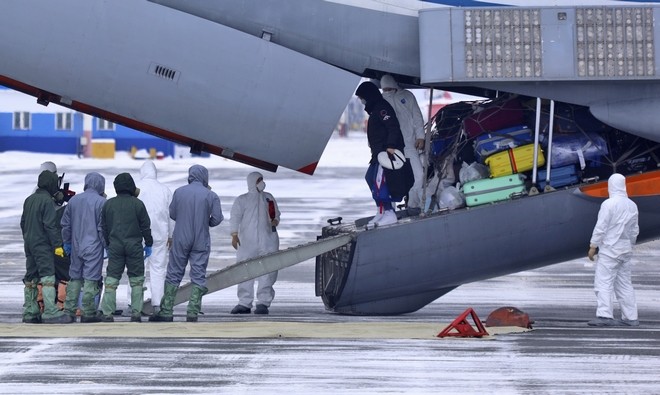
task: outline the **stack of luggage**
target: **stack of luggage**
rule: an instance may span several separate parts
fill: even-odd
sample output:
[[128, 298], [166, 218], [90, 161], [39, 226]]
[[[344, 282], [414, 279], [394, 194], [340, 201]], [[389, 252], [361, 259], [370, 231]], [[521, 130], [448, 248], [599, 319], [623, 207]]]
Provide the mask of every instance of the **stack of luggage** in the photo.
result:
[[[511, 199], [525, 193], [531, 186], [531, 173], [534, 161], [534, 129], [528, 125], [534, 125], [536, 118], [536, 98], [507, 94], [492, 100], [454, 103], [439, 110], [433, 118], [432, 151], [428, 161], [438, 174], [440, 164], [445, 167], [449, 158], [458, 169], [476, 163], [486, 165], [490, 171], [489, 178], [466, 181], [457, 186], [464, 195], [467, 206], [473, 206]], [[549, 105], [545, 103], [542, 108], [539, 145], [537, 151], [537, 183], [541, 190], [545, 189], [547, 170], [546, 161], [550, 162], [550, 185], [555, 188], [569, 187], [580, 183], [582, 179], [606, 178], [615, 171], [625, 175], [657, 167], [660, 161], [655, 153], [658, 144], [611, 128], [591, 115], [587, 107], [556, 102], [553, 126], [552, 150], [548, 150]], [[551, 152], [551, 157], [546, 157], [546, 152]]]

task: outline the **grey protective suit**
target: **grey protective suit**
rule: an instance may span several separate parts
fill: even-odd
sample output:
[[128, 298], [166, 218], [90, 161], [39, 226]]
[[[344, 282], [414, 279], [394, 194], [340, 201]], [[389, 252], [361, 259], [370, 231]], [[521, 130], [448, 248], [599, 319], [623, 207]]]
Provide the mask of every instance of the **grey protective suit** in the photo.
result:
[[208, 171], [204, 166], [194, 165], [189, 170], [188, 185], [179, 188], [174, 192], [172, 202], [169, 208], [170, 218], [176, 222], [172, 238], [172, 247], [170, 251], [166, 279], [166, 283], [178, 287], [184, 275], [186, 266], [190, 261], [190, 278], [192, 283], [204, 288], [206, 284], [206, 272], [210, 251], [210, 237], [209, 228], [219, 225], [224, 218], [219, 197], [208, 188]]
[[61, 221], [63, 242], [72, 244], [71, 263], [69, 273], [72, 280], [92, 280], [97, 281], [101, 279], [102, 273], [104, 250], [106, 246], [101, 225], [101, 217], [103, 206], [107, 200], [103, 197], [105, 186], [105, 178], [97, 172], [90, 172], [85, 178], [84, 193], [73, 196], [66, 207]]

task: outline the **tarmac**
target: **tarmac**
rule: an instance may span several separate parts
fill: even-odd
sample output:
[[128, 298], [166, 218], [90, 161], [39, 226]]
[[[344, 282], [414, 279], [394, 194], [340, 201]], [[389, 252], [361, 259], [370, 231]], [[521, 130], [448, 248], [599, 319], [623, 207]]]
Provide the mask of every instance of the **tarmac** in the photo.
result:
[[[275, 287], [276, 295], [268, 316], [228, 314], [237, 301], [234, 287], [205, 296], [199, 323], [185, 323], [185, 304], [175, 307], [175, 324], [131, 323], [119, 316], [113, 324], [30, 325], [21, 323], [24, 259], [18, 222], [25, 191], [16, 186], [17, 199], [0, 205], [0, 394], [311, 394], [371, 394], [394, 393], [429, 394], [563, 394], [567, 393], [618, 394], [660, 393], [660, 271], [657, 260], [660, 243], [652, 242], [636, 248], [632, 272], [639, 310], [640, 327], [593, 328], [585, 323], [595, 317], [596, 301], [593, 291], [594, 265], [586, 258], [462, 286], [415, 313], [400, 316], [370, 317], [338, 315], [326, 311], [320, 298], [314, 296], [314, 261], [308, 261], [281, 271]], [[267, 190], [274, 194], [284, 215], [280, 228], [283, 249], [315, 239], [327, 218], [339, 216], [356, 219], [374, 210], [362, 178], [364, 167], [319, 169], [313, 178], [288, 171], [266, 174]], [[529, 313], [534, 329], [523, 333], [507, 332], [484, 338], [438, 338], [434, 336], [468, 308], [473, 308], [483, 322], [494, 309], [510, 305]], [[227, 219], [233, 198], [243, 186], [249, 168], [214, 169], [209, 164], [213, 189], [220, 195]], [[208, 270], [218, 270], [235, 262], [226, 223], [212, 231], [212, 252]], [[107, 187], [120, 171], [135, 171], [135, 167], [98, 165], [98, 169], [66, 169], [68, 180], [82, 179], [87, 171], [99, 171], [106, 176]], [[183, 184], [187, 175], [172, 167], [158, 173], [173, 189]], [[22, 172], [3, 172], [4, 180], [36, 177], [33, 168]], [[124, 277], [117, 293], [119, 307], [125, 306], [126, 282]], [[405, 328], [403, 334], [391, 338], [384, 335], [387, 326]], [[312, 197], [300, 198], [299, 189], [313, 189]], [[355, 194], [331, 190], [342, 184]], [[255, 337], [244, 332], [261, 328]]]

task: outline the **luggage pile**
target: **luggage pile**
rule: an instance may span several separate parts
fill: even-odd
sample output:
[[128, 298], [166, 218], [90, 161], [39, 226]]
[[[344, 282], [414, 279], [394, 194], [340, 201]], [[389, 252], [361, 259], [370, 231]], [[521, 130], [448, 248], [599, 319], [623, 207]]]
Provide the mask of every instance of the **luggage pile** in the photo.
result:
[[[525, 194], [531, 187], [534, 156], [534, 127], [536, 120], [536, 98], [506, 94], [492, 100], [454, 103], [439, 110], [432, 119], [431, 151], [429, 155], [429, 188], [426, 193], [436, 199], [448, 185], [455, 186], [462, 195], [468, 207], [511, 199]], [[586, 107], [556, 102], [553, 123], [552, 149], [548, 150], [549, 136], [549, 102], [543, 102], [541, 111], [539, 145], [537, 152], [537, 185], [542, 191], [545, 187], [547, 171], [546, 160], [550, 163], [550, 185], [555, 188], [569, 187], [578, 184], [586, 179], [605, 179], [615, 172], [626, 175], [657, 168], [660, 161], [656, 153], [659, 144], [612, 128], [594, 118]], [[455, 169], [451, 174], [462, 174], [457, 183], [449, 184], [442, 179], [452, 162]], [[551, 152], [550, 157], [546, 157], [546, 152]], [[431, 181], [431, 176], [440, 179]]]

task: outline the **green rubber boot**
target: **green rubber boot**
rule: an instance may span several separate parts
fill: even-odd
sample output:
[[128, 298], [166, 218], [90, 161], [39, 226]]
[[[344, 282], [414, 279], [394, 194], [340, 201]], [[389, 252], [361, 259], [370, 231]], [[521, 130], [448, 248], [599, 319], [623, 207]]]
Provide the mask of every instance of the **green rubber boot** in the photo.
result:
[[81, 322], [90, 323], [96, 322], [100, 322], [101, 318], [97, 311], [97, 307], [95, 301], [96, 296], [98, 295], [100, 291], [98, 281], [90, 280], [84, 280], [83, 290]]
[[153, 315], [149, 317], [149, 321], [154, 322], [173, 322], [173, 311], [174, 303], [178, 289], [178, 286], [171, 284], [166, 282], [165, 285], [163, 298], [161, 299], [160, 310], [158, 313]]
[[36, 278], [32, 280], [25, 282], [24, 295], [24, 310], [22, 320], [25, 323], [41, 323], [41, 312], [37, 302], [38, 290], [37, 285], [39, 280], [40, 279]]
[[129, 277], [129, 282], [131, 289], [131, 307], [132, 311], [131, 316], [131, 322], [141, 322], [141, 318], [142, 310], [144, 302], [144, 290], [143, 285], [145, 278], [144, 276], [139, 276], [137, 277]]
[[55, 276], [46, 276], [41, 278], [44, 309], [42, 316], [42, 323], [47, 324], [67, 324], [73, 322], [73, 317], [72, 317], [60, 310], [59, 306], [56, 303]]
[[116, 308], [116, 291], [119, 284], [120, 280], [112, 277], [106, 276], [105, 283], [105, 291], [102, 299], [101, 306], [105, 320], [105, 322], [112, 322], [113, 314]]
[[78, 307], [78, 300], [80, 292], [83, 286], [83, 280], [70, 280], [67, 285], [66, 292], [66, 299], [64, 305], [64, 312], [75, 319]]
[[186, 322], [197, 322], [198, 318], [198, 315], [201, 310], [202, 297], [208, 292], [208, 288], [203, 287], [193, 284], [191, 290], [190, 299], [188, 304]]

